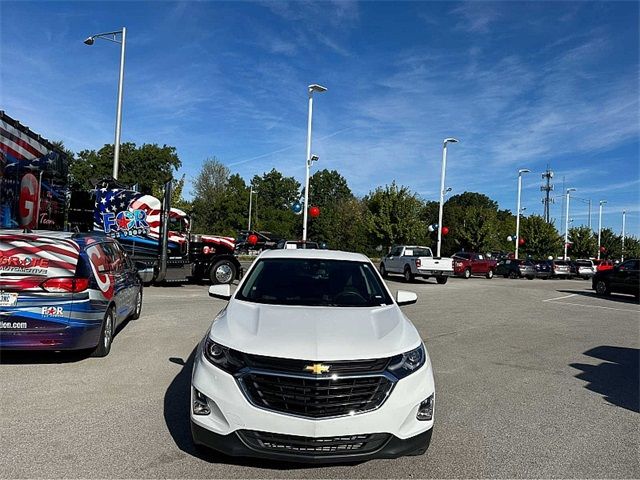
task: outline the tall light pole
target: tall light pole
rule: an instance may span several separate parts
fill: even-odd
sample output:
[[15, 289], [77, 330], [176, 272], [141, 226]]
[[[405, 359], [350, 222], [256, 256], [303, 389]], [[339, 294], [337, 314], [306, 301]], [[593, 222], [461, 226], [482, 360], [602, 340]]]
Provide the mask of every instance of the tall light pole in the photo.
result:
[[565, 227], [564, 250], [564, 255], [563, 259], [566, 261], [567, 260], [568, 238], [569, 211], [570, 192], [576, 191], [576, 188], [566, 188], [566, 204]]
[[250, 234], [251, 231], [252, 209], [252, 203], [253, 195], [259, 193], [253, 191], [253, 186], [251, 183], [250, 190], [249, 213], [248, 223], [248, 227], [247, 229]]
[[438, 225], [437, 248], [437, 257], [441, 257], [442, 230], [443, 222], [443, 208], [445, 193], [446, 195], [445, 186], [446, 160], [447, 150], [447, 143], [458, 143], [457, 139], [451, 137], [447, 138], [443, 141], [443, 150], [441, 172], [440, 195]]
[[602, 213], [603, 205], [607, 203], [606, 199], [601, 201], [599, 201], [599, 215], [598, 236], [598, 245], [597, 258], [599, 261], [601, 254], [600, 250], [601, 248], [601, 239], [602, 217]]
[[304, 204], [302, 241], [306, 243], [307, 237], [307, 224], [309, 209], [308, 203], [309, 191], [309, 182], [310, 168], [313, 161], [311, 154], [311, 140], [312, 122], [313, 100], [313, 93], [316, 92], [321, 93], [327, 91], [327, 88], [316, 84], [308, 85], [308, 125], [307, 140], [306, 163], [305, 191]]
[[624, 261], [624, 253], [625, 233], [625, 232], [626, 210], [623, 210], [622, 215], [622, 235], [621, 242], [622, 240], [621, 253], [621, 261]]
[[[90, 46], [94, 44], [94, 40], [98, 38], [121, 44], [120, 66], [118, 88], [118, 93], [116, 119], [114, 149], [113, 172], [113, 179], [118, 179], [119, 163], [119, 156], [121, 132], [122, 103], [123, 95], [124, 68], [126, 40], [126, 27], [122, 27], [120, 31], [107, 32], [93, 35], [87, 38], [84, 43]], [[121, 41], [116, 37], [121, 34]]]
[[519, 246], [520, 240], [519, 231], [520, 225], [521, 203], [522, 176], [522, 174], [526, 173], [530, 173], [530, 169], [518, 169], [518, 180], [517, 203], [517, 208], [516, 229], [515, 252], [515, 259], [518, 259]]

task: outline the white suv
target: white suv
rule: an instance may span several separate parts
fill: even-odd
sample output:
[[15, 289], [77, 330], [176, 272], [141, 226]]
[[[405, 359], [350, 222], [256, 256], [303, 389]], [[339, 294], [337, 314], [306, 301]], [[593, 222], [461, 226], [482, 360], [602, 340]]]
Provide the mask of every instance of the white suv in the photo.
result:
[[208, 290], [211, 296], [231, 300], [217, 316], [197, 351], [192, 378], [190, 418], [193, 441], [229, 455], [309, 462], [342, 462], [420, 454], [425, 452], [430, 442], [434, 420], [434, 381], [429, 356], [416, 329], [398, 306], [417, 302], [416, 293], [399, 291], [395, 301], [373, 264], [364, 255], [326, 250], [269, 250], [259, 256], [232, 296], [229, 285], [214, 285]]

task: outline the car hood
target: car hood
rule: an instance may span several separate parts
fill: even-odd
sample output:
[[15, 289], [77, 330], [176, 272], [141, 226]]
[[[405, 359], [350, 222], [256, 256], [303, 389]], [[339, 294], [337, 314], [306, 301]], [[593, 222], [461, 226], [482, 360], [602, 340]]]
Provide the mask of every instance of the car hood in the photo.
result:
[[380, 358], [402, 353], [418, 346], [421, 340], [417, 331], [396, 305], [369, 308], [357, 307], [345, 308], [268, 305], [232, 300], [213, 322], [209, 335], [212, 340], [242, 352], [272, 357], [326, 361]]

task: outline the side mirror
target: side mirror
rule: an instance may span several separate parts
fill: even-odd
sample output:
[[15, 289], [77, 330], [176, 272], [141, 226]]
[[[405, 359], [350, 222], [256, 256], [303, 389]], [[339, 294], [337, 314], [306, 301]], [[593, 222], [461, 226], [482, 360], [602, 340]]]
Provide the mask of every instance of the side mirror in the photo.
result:
[[228, 284], [218, 284], [210, 286], [208, 292], [210, 297], [217, 298], [225, 300], [229, 300], [232, 295], [231, 290], [231, 286]]
[[398, 290], [396, 297], [396, 303], [400, 306], [408, 305], [416, 303], [418, 298], [416, 293], [408, 291]]

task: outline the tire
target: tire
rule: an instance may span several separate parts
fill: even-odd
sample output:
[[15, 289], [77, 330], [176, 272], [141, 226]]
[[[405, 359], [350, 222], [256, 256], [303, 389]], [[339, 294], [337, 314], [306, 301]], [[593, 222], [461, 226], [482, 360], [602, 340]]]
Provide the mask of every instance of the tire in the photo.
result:
[[469, 279], [471, 276], [471, 270], [470, 268], [466, 268], [463, 273], [463, 277], [466, 279]]
[[140, 318], [141, 313], [142, 309], [143, 293], [143, 288], [141, 285], [136, 296], [134, 312], [131, 314], [130, 319], [132, 320], [136, 320]]
[[115, 327], [115, 319], [114, 308], [112, 307], [107, 310], [105, 315], [98, 344], [90, 356], [95, 357], [104, 357], [109, 354], [113, 338]]
[[503, 273], [503, 276], [505, 279], [510, 277], [510, 274], [509, 273], [505, 273], [504, 275]]
[[448, 277], [446, 276], [437, 276], [436, 279], [437, 284], [442, 285], [446, 284], [448, 280]]
[[217, 262], [211, 267], [209, 275], [212, 284], [231, 284], [236, 277], [237, 273], [237, 269], [235, 264], [231, 261], [227, 259], [222, 259]]
[[598, 280], [595, 286], [595, 290], [598, 295], [603, 296], [607, 296], [611, 294], [611, 292], [609, 286], [606, 281], [602, 280]]
[[488, 279], [492, 279], [494, 275], [494, 274], [493, 270], [489, 270], [486, 275], [487, 280]]
[[514, 271], [511, 271], [509, 274], [509, 278], [514, 279], [515, 279], [519, 278], [519, 274]]
[[533, 280], [535, 277], [531, 275], [527, 275], [526, 278], [529, 280]]
[[405, 282], [410, 283], [414, 281], [415, 280], [415, 276], [411, 271], [410, 267], [407, 265], [404, 270], [404, 278]]
[[388, 274], [385, 267], [383, 263], [381, 263], [379, 269], [380, 273], [383, 278], [388, 278]]

